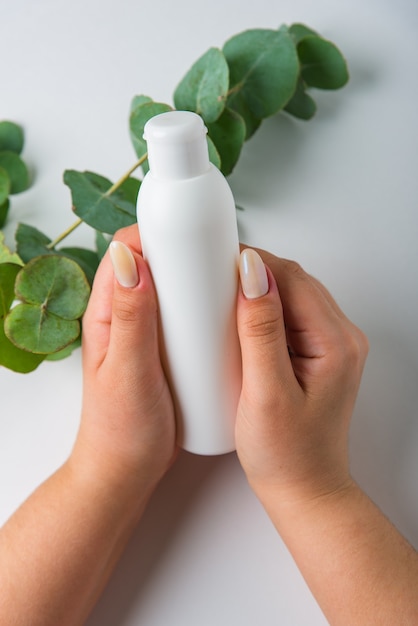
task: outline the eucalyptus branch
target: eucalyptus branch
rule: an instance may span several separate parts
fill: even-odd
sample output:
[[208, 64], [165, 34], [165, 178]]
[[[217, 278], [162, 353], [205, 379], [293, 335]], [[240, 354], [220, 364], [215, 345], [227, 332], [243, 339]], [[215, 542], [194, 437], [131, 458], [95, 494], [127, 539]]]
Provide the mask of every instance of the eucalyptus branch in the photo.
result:
[[[122, 186], [125, 181], [144, 163], [147, 158], [147, 152], [142, 156], [141, 156], [135, 164], [117, 181], [103, 194], [103, 197], [109, 197]], [[46, 246], [50, 250], [52, 250], [83, 223], [83, 220], [80, 218], [69, 227], [59, 235], [59, 236]]]

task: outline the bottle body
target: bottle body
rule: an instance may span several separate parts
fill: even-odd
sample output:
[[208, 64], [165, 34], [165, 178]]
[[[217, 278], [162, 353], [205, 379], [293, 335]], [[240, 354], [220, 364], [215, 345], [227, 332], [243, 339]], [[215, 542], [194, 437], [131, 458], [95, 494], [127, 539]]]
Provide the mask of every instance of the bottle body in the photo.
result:
[[162, 352], [163, 363], [174, 398], [177, 423], [178, 443], [184, 449], [199, 454], [222, 454], [234, 450], [235, 419], [241, 384], [241, 359], [236, 324], [236, 308], [239, 250], [235, 205], [230, 188], [222, 174], [211, 163], [204, 173], [190, 178], [160, 180], [149, 172], [145, 177], [138, 196], [138, 221], [144, 256], [149, 264], [157, 293], [161, 326]]

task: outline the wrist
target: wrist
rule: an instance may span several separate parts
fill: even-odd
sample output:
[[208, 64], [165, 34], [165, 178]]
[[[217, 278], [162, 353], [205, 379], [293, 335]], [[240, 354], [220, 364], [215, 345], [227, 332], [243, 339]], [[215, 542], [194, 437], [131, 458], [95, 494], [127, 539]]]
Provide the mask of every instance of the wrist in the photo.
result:
[[139, 462], [134, 468], [116, 458], [109, 459], [94, 453], [85, 446], [77, 443], [63, 469], [75, 490], [84, 498], [88, 498], [97, 506], [105, 508], [110, 507], [122, 517], [138, 521], [159, 481], [160, 477], [149, 471], [145, 463], [142, 466]]

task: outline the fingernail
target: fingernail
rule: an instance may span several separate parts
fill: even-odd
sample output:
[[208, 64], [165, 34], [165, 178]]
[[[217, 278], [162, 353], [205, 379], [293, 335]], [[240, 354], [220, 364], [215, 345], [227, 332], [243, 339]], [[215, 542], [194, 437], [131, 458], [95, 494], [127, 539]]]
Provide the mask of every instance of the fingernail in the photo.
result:
[[124, 287], [133, 287], [137, 285], [139, 280], [137, 268], [135, 260], [130, 250], [126, 245], [119, 241], [111, 241], [109, 248], [110, 256], [117, 281]]
[[239, 267], [241, 284], [244, 294], [247, 299], [254, 299], [265, 295], [269, 290], [268, 279], [264, 263], [259, 255], [255, 250], [249, 249], [245, 249], [240, 256], [240, 260]]

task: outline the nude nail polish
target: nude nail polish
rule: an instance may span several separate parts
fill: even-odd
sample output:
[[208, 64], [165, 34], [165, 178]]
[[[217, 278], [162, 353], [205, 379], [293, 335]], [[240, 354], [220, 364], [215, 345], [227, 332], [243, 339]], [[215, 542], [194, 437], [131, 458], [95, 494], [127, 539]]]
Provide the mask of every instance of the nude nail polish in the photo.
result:
[[266, 294], [269, 289], [268, 279], [264, 263], [258, 253], [252, 249], [246, 249], [241, 252], [239, 268], [241, 284], [244, 294], [247, 299], [256, 299]]
[[130, 250], [126, 245], [119, 241], [111, 241], [109, 248], [110, 256], [117, 281], [124, 287], [130, 288], [135, 286], [138, 282], [138, 273], [135, 260]]

